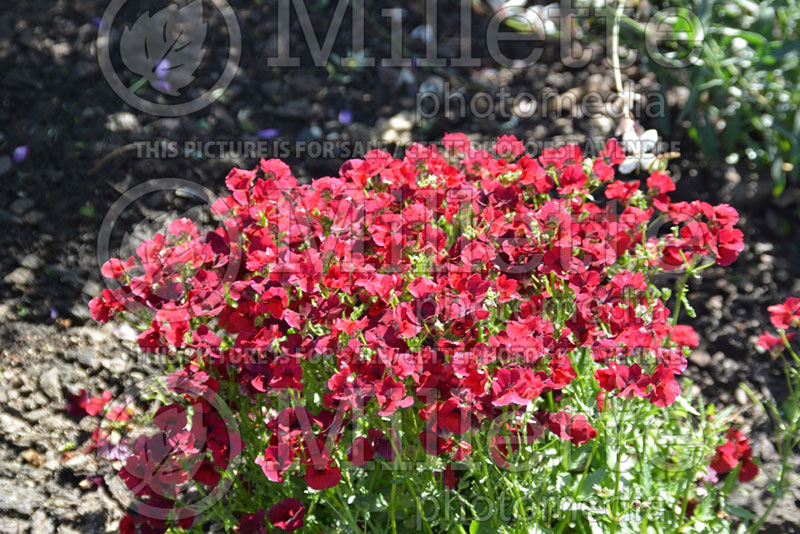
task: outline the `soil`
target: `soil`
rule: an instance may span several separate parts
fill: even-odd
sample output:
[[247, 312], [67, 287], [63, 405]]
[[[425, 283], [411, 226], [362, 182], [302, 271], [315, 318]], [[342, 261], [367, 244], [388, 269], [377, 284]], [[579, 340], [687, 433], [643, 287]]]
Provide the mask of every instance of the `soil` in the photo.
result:
[[[63, 411], [67, 396], [84, 388], [95, 394], [107, 389], [117, 393], [147, 373], [135, 360], [129, 332], [92, 322], [86, 302], [104, 288], [97, 261], [98, 236], [106, 213], [127, 189], [155, 178], [180, 177], [221, 193], [225, 174], [233, 166], [255, 166], [255, 158], [237, 156], [147, 157], [132, 143], [157, 140], [212, 141], [263, 140], [277, 131], [274, 141], [320, 140], [384, 142], [434, 141], [447, 131], [463, 131], [484, 142], [506, 133], [532, 141], [581, 142], [613, 136], [614, 121], [606, 113], [593, 117], [570, 105], [564, 95], [593, 91], [610, 98], [613, 85], [601, 40], [584, 40], [594, 57], [587, 67], [561, 60], [558, 41], [547, 41], [536, 65], [506, 70], [490, 58], [484, 38], [489, 18], [473, 14], [473, 55], [482, 59], [481, 67], [331, 68], [313, 66], [297, 19], [292, 18], [292, 47], [303, 60], [300, 68], [267, 67], [266, 57], [276, 55], [278, 30], [277, 1], [230, 1], [242, 28], [243, 43], [239, 73], [222, 99], [193, 115], [159, 119], [126, 105], [110, 88], [97, 65], [95, 40], [106, 0], [24, 0], [3, 4], [0, 20], [0, 225], [0, 374], [0, 533], [113, 532], [122, 510], [103, 485], [86, 483], [98, 470], [93, 456], [80, 453], [95, 427], [91, 417], [75, 422]], [[669, 163], [680, 197], [731, 203], [739, 210], [747, 248], [733, 267], [708, 270], [702, 280], [692, 281], [691, 301], [698, 317], [686, 320], [697, 329], [703, 344], [693, 352], [688, 374], [708, 400], [738, 406], [737, 423], [751, 433], [765, 472], [774, 474], [777, 460], [768, 419], [754, 409], [738, 385], [743, 382], [761, 395], [782, 398], [784, 381], [778, 364], [754, 349], [754, 339], [767, 326], [766, 306], [800, 293], [800, 243], [792, 235], [798, 219], [797, 191], [792, 189], [776, 200], [770, 196], [770, 180], [747, 169], [704, 160], [679, 123], [666, 139], [680, 147], [681, 157]], [[557, 94], [563, 108], [516, 119], [466, 111], [416, 121], [418, 91], [465, 88], [466, 93]], [[143, 197], [118, 220], [112, 242], [116, 251], [174, 215], [200, 211], [204, 206], [176, 190]], [[389, 57], [393, 40], [380, 10], [398, 3], [370, 1], [365, 44], [373, 57]], [[285, 158], [302, 180], [336, 173], [347, 154], [341, 152], [325, 159], [297, 153]], [[800, 486], [796, 483], [774, 512], [768, 532], [789, 534], [800, 522]], [[404, 4], [403, 42], [411, 55], [424, 56], [422, 2]], [[441, 2], [439, 11], [438, 42], [444, 55], [457, 56], [460, 21], [451, 2]], [[766, 476], [760, 476], [735, 502], [759, 513], [769, 497]], [[337, 2], [306, 2], [318, 36], [328, 27]], [[623, 71], [645, 96], [659, 93], [659, 81], [642, 67]], [[211, 56], [224, 58], [228, 45], [219, 24], [211, 24]], [[332, 51], [347, 55], [350, 26], [346, 19]], [[197, 85], [210, 86], [219, 72], [199, 70]], [[681, 103], [679, 91], [668, 98], [672, 117]], [[508, 51], [522, 57], [528, 53], [519, 43]], [[16, 147], [27, 146], [26, 158], [13, 158]], [[164, 99], [151, 89], [144, 89], [142, 97]], [[139, 2], [136, 13], [160, 3]]]

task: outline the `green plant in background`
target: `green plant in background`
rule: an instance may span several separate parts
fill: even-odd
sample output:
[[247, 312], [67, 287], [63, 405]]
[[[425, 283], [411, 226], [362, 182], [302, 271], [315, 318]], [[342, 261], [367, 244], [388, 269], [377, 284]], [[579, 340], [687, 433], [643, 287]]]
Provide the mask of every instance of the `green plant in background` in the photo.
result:
[[[738, 164], [743, 158], [753, 162], [760, 173], [769, 174], [774, 182], [773, 192], [777, 197], [785, 188], [788, 180], [796, 180], [800, 174], [800, 91], [797, 87], [800, 76], [800, 33], [800, 7], [796, 0], [768, 0], [758, 3], [747, 0], [679, 0], [658, 6], [649, 21], [623, 16], [628, 44], [641, 50], [641, 38], [654, 42], [653, 29], [658, 28], [659, 50], [668, 51], [658, 58], [643, 56], [642, 63], [657, 74], [664, 93], [669, 87], [684, 86], [689, 89], [688, 99], [676, 117], [659, 125], [665, 134], [675, 124], [685, 119], [691, 122], [688, 133], [710, 160], [722, 158], [729, 164]], [[664, 32], [672, 31], [671, 39], [664, 40]]]
[[[640, 64], [656, 73], [663, 93], [676, 86], [689, 88], [688, 99], [674, 116], [662, 117], [657, 127], [662, 134], [669, 134], [675, 125], [687, 118], [691, 124], [687, 133], [709, 160], [723, 159], [731, 165], [749, 160], [762, 176], [772, 176], [775, 196], [782, 193], [789, 181], [796, 181], [800, 175], [800, 48], [800, 5], [797, 0], [680, 0], [623, 2], [623, 13], [618, 13], [619, 3], [605, 1], [579, 0], [575, 14], [584, 18], [587, 40], [607, 35], [608, 25], [619, 16], [622, 25], [621, 40], [632, 49], [641, 51]], [[492, 3], [496, 11], [513, 14], [525, 9], [519, 0]], [[658, 56], [644, 52], [648, 44], [650, 51], [658, 50]], [[506, 24], [519, 31], [525, 31], [520, 25]], [[561, 13], [560, 27], [565, 14]]]

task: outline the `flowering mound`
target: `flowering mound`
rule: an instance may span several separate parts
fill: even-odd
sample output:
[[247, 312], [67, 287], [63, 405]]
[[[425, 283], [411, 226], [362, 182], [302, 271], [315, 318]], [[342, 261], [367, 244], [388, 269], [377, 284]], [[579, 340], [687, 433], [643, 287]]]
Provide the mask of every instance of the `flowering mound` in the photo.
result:
[[[738, 440], [715, 457], [725, 422], [709, 411], [699, 414], [681, 395], [677, 378], [686, 368], [685, 353], [699, 342], [691, 327], [676, 324], [687, 277], [715, 263], [728, 266], [744, 247], [735, 209], [701, 202], [672, 202], [673, 181], [661, 171], [637, 181], [617, 181], [614, 167], [626, 158], [614, 139], [594, 158], [585, 157], [577, 145], [549, 151], [531, 158], [514, 137], [500, 137], [492, 152], [474, 150], [464, 135], [446, 135], [441, 149], [412, 144], [402, 160], [376, 150], [343, 165], [338, 175], [300, 185], [283, 162], [269, 159], [253, 170], [233, 169], [225, 181], [231, 194], [215, 202], [211, 210], [224, 221], [215, 231], [201, 232], [185, 218], [137, 248], [137, 257], [109, 260], [102, 273], [118, 284], [91, 302], [92, 317], [103, 322], [118, 316], [143, 325], [138, 344], [145, 352], [171, 352], [178, 367], [167, 384], [190, 383], [230, 407], [240, 432], [232, 435], [198, 395], [185, 394], [186, 406], [166, 405], [156, 422], [163, 434], [138, 440], [120, 475], [143, 504], [170, 512], [147, 515], [142, 505], [123, 520], [123, 532], [165, 532], [168, 528], [204, 530], [207, 521], [231, 531], [425, 532], [534, 532], [622, 532], [648, 522], [686, 527], [683, 532], [721, 532], [727, 521], [717, 508], [725, 492], [705, 477], [710, 461], [718, 473], [740, 456]], [[178, 502], [178, 486], [207, 493], [225, 478], [232, 481], [222, 504], [197, 517]], [[675, 293], [657, 286], [655, 276], [677, 272]], [[164, 448], [177, 453], [180, 460], [158, 462]], [[188, 456], [194, 456], [192, 476], [179, 474]], [[157, 476], [162, 463], [171, 465], [168, 478]], [[233, 456], [242, 456], [237, 472], [230, 468]]]

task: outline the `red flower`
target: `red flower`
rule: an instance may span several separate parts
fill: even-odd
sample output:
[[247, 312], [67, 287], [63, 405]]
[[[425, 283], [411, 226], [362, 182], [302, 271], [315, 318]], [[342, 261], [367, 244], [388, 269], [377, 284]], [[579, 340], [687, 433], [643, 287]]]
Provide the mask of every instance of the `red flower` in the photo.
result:
[[743, 234], [740, 230], [730, 227], [723, 227], [717, 235], [717, 252], [715, 258], [719, 265], [724, 266], [730, 265], [737, 258], [739, 254], [744, 248]]
[[597, 432], [589, 423], [585, 415], [579, 414], [572, 416], [565, 412], [561, 411], [548, 415], [547, 424], [549, 430], [560, 438], [571, 440], [574, 445], [581, 445], [596, 437]]
[[193, 477], [194, 480], [208, 486], [216, 486], [219, 482], [221, 478], [221, 474], [209, 460], [203, 460], [199, 468]]
[[260, 457], [255, 460], [256, 464], [260, 465], [264, 473], [270, 481], [279, 483], [283, 481], [282, 475], [288, 470], [291, 465], [294, 458], [294, 452], [290, 445], [282, 442], [277, 445], [268, 447], [265, 451], [263, 457]]
[[306, 469], [305, 480], [310, 488], [316, 490], [322, 490], [334, 487], [339, 484], [341, 477], [341, 472], [339, 468], [335, 466], [331, 463], [324, 467], [318, 470], [314, 465], [308, 465]]
[[65, 407], [66, 412], [70, 417], [78, 419], [86, 415], [86, 408], [89, 398], [87, 390], [82, 389], [76, 394], [71, 394]]
[[646, 390], [650, 383], [649, 377], [643, 374], [640, 366], [637, 363], [629, 367], [612, 361], [608, 369], [597, 369], [594, 376], [601, 388], [607, 391], [620, 390], [619, 396], [630, 399], [634, 396], [642, 397], [646, 396]]
[[120, 521], [118, 527], [121, 534], [136, 534], [137, 529], [135, 520], [131, 514], [125, 514]]
[[452, 464], [448, 464], [445, 469], [441, 474], [443, 483], [448, 488], [454, 490], [457, 488], [458, 478], [455, 474], [452, 468]]
[[525, 152], [525, 147], [523, 143], [518, 140], [514, 135], [505, 135], [500, 137], [499, 137], [494, 147], [495, 152], [499, 155], [511, 159], [513, 159], [521, 155]]
[[415, 402], [412, 396], [406, 396], [406, 389], [402, 382], [398, 382], [387, 376], [380, 382], [375, 385], [375, 392], [376, 398], [381, 408], [377, 413], [381, 416], [389, 416], [399, 409], [409, 407]]
[[468, 154], [471, 144], [468, 137], [462, 133], [446, 133], [443, 138], [443, 146], [448, 149], [452, 149], [457, 153], [464, 154]]
[[565, 165], [569, 162], [577, 163], [583, 161], [582, 149], [577, 145], [569, 145], [552, 148], [546, 148], [542, 150], [542, 154], [539, 159], [540, 163], [545, 167], [554, 167], [559, 171], [563, 169]]
[[105, 323], [118, 311], [124, 309], [114, 292], [109, 289], [104, 289], [101, 294], [101, 296], [93, 298], [89, 303], [90, 313], [93, 319], [99, 322]]
[[655, 172], [648, 177], [646, 182], [648, 189], [654, 192], [654, 196], [664, 195], [676, 189], [675, 185], [669, 176], [660, 172]]
[[696, 348], [699, 344], [699, 339], [697, 334], [691, 326], [685, 325], [677, 325], [672, 329], [671, 339], [679, 345], [691, 348]]
[[101, 268], [101, 273], [105, 278], [122, 280], [125, 275], [136, 267], [135, 257], [131, 256], [127, 260], [123, 261], [117, 258], [110, 258]]
[[606, 141], [605, 148], [599, 154], [599, 158], [604, 159], [608, 159], [612, 165], [619, 165], [626, 159], [625, 154], [617, 139], [611, 138]]
[[532, 373], [527, 372], [522, 369], [513, 369], [511, 370], [500, 368], [496, 370], [495, 379], [492, 384], [493, 405], [500, 407], [510, 404], [527, 405], [531, 399], [537, 397], [544, 387], [543, 381]]
[[605, 197], [610, 200], [614, 199], [619, 200], [622, 204], [627, 204], [639, 187], [640, 181], [637, 180], [633, 182], [616, 181], [611, 183], [605, 188]]
[[348, 451], [347, 456], [349, 461], [356, 467], [361, 467], [371, 460], [374, 455], [374, 450], [369, 440], [366, 437], [360, 436], [354, 439], [352, 447]]
[[614, 171], [612, 166], [606, 163], [601, 159], [597, 159], [593, 164], [593, 170], [598, 179], [602, 182], [609, 182], [613, 180], [615, 175]]
[[239, 520], [239, 524], [235, 527], [236, 532], [243, 534], [268, 534], [268, 530], [266, 524], [265, 514], [264, 510], [259, 510], [253, 513], [244, 514]]
[[586, 174], [583, 172], [581, 164], [577, 164], [568, 165], [561, 176], [560, 187], [558, 188], [558, 192], [563, 195], [570, 195], [582, 191], [586, 184], [587, 178]]
[[100, 413], [111, 400], [114, 395], [109, 391], [105, 391], [101, 396], [89, 398], [88, 393], [85, 389], [81, 389], [78, 394], [70, 395], [67, 404], [65, 408], [69, 416], [77, 418], [87, 415], [94, 416]]
[[589, 441], [597, 436], [597, 431], [589, 423], [586, 416], [580, 414], [573, 417], [570, 423], [568, 433], [573, 444], [578, 445], [585, 443]]
[[[777, 357], [777, 353], [781, 352], [785, 348], [785, 344], [782, 338], [778, 336], [774, 336], [765, 331], [757, 338], [756, 344], [764, 349], [772, 353]], [[790, 333], [786, 335], [787, 341], [792, 341], [796, 335], [795, 333]]]
[[268, 513], [268, 517], [271, 524], [288, 532], [292, 532], [304, 526], [305, 507], [299, 500], [292, 498], [287, 498], [271, 507]]
[[674, 377], [674, 372], [663, 365], [659, 365], [651, 378], [653, 388], [649, 396], [651, 403], [662, 408], [673, 404], [681, 392], [680, 387]]
[[747, 482], [753, 480], [758, 473], [758, 467], [752, 460], [752, 449], [746, 436], [740, 432], [731, 428], [727, 433], [727, 442], [717, 448], [716, 453], [710, 465], [711, 469], [720, 474], [726, 473], [741, 465], [738, 476], [738, 480], [742, 482]]
[[800, 326], [800, 298], [794, 297], [788, 297], [783, 304], [773, 305], [768, 307], [771, 322], [775, 328], [786, 330], [790, 328]]
[[157, 411], [154, 417], [153, 422], [156, 426], [168, 434], [173, 434], [185, 428], [187, 423], [187, 412], [186, 408], [177, 404], [171, 404], [160, 407]]

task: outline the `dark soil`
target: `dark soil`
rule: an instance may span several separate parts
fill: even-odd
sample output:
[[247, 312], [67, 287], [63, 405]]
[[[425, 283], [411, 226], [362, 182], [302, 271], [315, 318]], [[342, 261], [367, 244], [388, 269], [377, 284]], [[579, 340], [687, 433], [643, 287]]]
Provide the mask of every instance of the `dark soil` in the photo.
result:
[[[561, 60], [558, 42], [546, 42], [541, 60], [534, 66], [506, 70], [490, 59], [485, 41], [487, 17], [473, 14], [473, 55], [482, 59], [482, 67], [330, 68], [313, 66], [296, 17], [292, 17], [292, 51], [303, 59], [301, 68], [269, 68], [265, 59], [277, 51], [278, 20], [275, 1], [231, 1], [242, 29], [243, 47], [239, 73], [223, 99], [192, 115], [161, 119], [129, 107], [112, 91], [100, 71], [96, 57], [97, 21], [107, 6], [106, 0], [22, 0], [4, 3], [0, 20], [0, 235], [0, 443], [0, 532], [64, 533], [113, 531], [121, 510], [104, 488], [82, 488], [82, 481], [97, 470], [91, 457], [66, 451], [84, 443], [94, 428], [88, 418], [78, 423], [66, 417], [62, 408], [67, 394], [84, 387], [96, 394], [106, 388], [116, 392], [145, 373], [131, 361], [132, 349], [125, 332], [97, 326], [88, 315], [87, 301], [103, 289], [97, 258], [97, 239], [104, 216], [124, 191], [154, 178], [181, 177], [221, 193], [226, 172], [233, 166], [253, 166], [257, 160], [247, 157], [144, 157], [132, 143], [143, 141], [215, 141], [258, 140], [257, 130], [278, 129], [277, 141], [434, 141], [447, 131], [464, 131], [483, 141], [506, 133], [532, 141], [581, 142], [613, 136], [614, 122], [603, 114], [593, 118], [570, 105], [563, 95], [593, 91], [609, 97], [613, 84], [600, 40], [592, 40], [593, 61], [580, 68]], [[687, 320], [696, 327], [703, 343], [693, 354], [689, 375], [709, 400], [740, 406], [737, 423], [751, 432], [766, 473], [775, 474], [777, 456], [768, 436], [772, 429], [763, 414], [756, 413], [738, 386], [743, 381], [760, 394], [782, 398], [783, 378], [778, 364], [754, 349], [754, 339], [768, 325], [765, 307], [800, 292], [800, 242], [794, 237], [798, 211], [796, 190], [772, 200], [769, 181], [746, 170], [704, 160], [677, 124], [667, 140], [679, 143], [681, 154], [669, 167], [679, 184], [678, 197], [732, 203], [740, 212], [747, 248], [733, 267], [709, 270], [702, 280], [693, 281], [691, 299], [698, 318]], [[559, 96], [562, 108], [517, 119], [466, 112], [416, 121], [417, 92], [446, 85], [473, 95], [479, 92], [544, 95], [549, 91]], [[112, 245], [117, 249], [166, 218], [204, 207], [174, 191], [154, 194], [131, 207], [119, 221]], [[370, 1], [365, 44], [373, 58], [389, 57], [393, 40], [380, 10], [399, 3]], [[457, 56], [460, 25], [455, 2], [440, 2], [438, 40], [443, 55]], [[335, 173], [348, 154], [341, 152], [328, 159], [295, 154], [287, 158], [297, 176], [306, 179]], [[424, 2], [404, 3], [403, 42], [411, 55], [424, 56], [425, 46], [418, 38]], [[800, 488], [797, 484], [777, 509], [768, 532], [789, 533], [800, 521]], [[305, 2], [320, 36], [332, 18], [336, 1]], [[736, 501], [758, 512], [769, 497], [763, 475]], [[658, 92], [658, 80], [644, 70], [629, 68], [624, 73], [646, 96]], [[209, 55], [224, 58], [228, 45], [218, 20], [212, 19]], [[344, 57], [350, 42], [349, 13], [332, 51]], [[219, 71], [199, 69], [197, 85], [210, 86]], [[10, 160], [17, 146], [29, 147], [25, 161]], [[524, 57], [529, 50], [519, 43], [505, 53]], [[132, 1], [133, 18], [152, 3]], [[138, 94], [151, 100], [159, 96], [150, 88]], [[350, 110], [352, 121], [340, 120], [340, 110]]]

